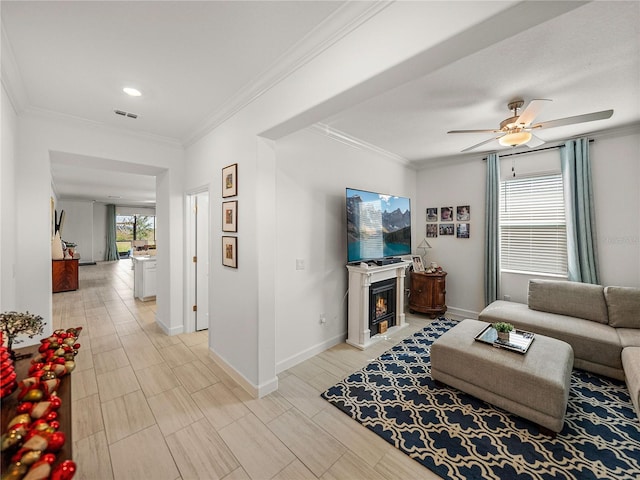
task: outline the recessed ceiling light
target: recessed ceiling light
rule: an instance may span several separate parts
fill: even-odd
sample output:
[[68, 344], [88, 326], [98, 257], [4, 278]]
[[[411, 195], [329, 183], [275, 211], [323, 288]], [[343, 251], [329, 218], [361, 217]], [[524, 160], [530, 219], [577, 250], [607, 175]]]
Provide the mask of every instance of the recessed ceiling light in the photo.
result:
[[137, 97], [142, 95], [140, 91], [134, 88], [130, 87], [125, 87], [124, 86], [123, 91], [130, 96], [132, 96]]

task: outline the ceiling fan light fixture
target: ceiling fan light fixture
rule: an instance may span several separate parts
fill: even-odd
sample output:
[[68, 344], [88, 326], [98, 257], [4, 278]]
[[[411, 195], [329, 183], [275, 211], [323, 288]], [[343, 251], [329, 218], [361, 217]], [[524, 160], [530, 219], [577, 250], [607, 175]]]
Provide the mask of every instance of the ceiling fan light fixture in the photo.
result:
[[530, 141], [533, 135], [530, 132], [521, 130], [509, 133], [499, 138], [500, 145], [505, 146], [511, 146], [513, 147], [524, 144]]

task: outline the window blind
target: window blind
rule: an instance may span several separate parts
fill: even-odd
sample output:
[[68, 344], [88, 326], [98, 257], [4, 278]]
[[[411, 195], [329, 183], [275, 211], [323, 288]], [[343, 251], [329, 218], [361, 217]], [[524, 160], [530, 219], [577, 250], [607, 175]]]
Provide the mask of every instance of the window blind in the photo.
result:
[[562, 176], [558, 173], [530, 177], [509, 179], [501, 182], [500, 189], [500, 239], [501, 269], [506, 270], [563, 275], [567, 274], [566, 232]]

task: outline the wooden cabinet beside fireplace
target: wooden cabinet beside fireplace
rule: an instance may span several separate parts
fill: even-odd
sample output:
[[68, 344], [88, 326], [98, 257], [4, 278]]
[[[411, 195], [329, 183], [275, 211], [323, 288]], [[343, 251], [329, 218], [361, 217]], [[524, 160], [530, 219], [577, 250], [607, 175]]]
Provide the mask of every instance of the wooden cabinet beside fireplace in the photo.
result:
[[411, 270], [410, 279], [409, 310], [411, 313], [418, 312], [427, 314], [434, 318], [445, 313], [447, 309], [445, 297], [446, 291], [446, 272], [432, 273], [415, 272]]
[[52, 260], [52, 289], [53, 293], [68, 291], [77, 290], [79, 285], [78, 278], [78, 259], [66, 259], [64, 260]]

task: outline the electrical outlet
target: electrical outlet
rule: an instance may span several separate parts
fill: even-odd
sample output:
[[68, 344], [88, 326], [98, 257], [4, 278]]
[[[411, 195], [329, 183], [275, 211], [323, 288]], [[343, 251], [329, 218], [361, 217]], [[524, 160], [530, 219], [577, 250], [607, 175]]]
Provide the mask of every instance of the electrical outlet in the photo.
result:
[[504, 295], [503, 298], [504, 301], [511, 301], [511, 296], [509, 295]]
[[324, 314], [320, 314], [320, 322], [321, 324], [325, 324], [326, 322], [326, 318]]
[[296, 259], [296, 270], [304, 270], [305, 268], [305, 264], [304, 259]]

